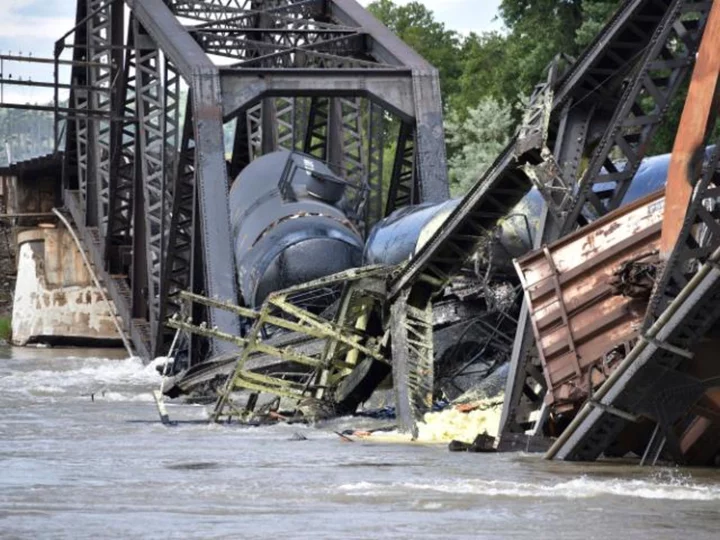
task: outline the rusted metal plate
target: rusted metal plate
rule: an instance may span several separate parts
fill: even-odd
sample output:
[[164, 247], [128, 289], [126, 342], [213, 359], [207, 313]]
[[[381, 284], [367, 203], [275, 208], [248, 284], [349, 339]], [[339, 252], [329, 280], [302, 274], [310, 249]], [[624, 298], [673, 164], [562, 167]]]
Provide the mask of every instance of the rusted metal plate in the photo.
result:
[[693, 349], [694, 357], [685, 364], [684, 369], [688, 374], [699, 381], [719, 381], [715, 383], [710, 382], [706, 391], [690, 410], [690, 421], [685, 420], [676, 426], [679, 439], [680, 450], [687, 464], [702, 466], [715, 465], [715, 457], [720, 451], [720, 365], [717, 361], [717, 352], [720, 345], [720, 339], [716, 336], [704, 339]]
[[712, 6], [701, 45], [699, 49], [685, 105], [678, 128], [669, 169], [666, 189], [667, 205], [663, 227], [660, 253], [663, 259], [667, 259], [674, 248], [680, 235], [693, 191], [693, 182], [699, 175], [705, 151], [705, 140], [708, 133], [713, 129], [717, 107], [718, 92], [720, 88], [720, 3], [716, 2]]
[[527, 255], [514, 262], [522, 283], [531, 314], [531, 321], [548, 388], [547, 399], [556, 412], [566, 412], [581, 404], [588, 396], [590, 388], [602, 383], [635, 340], [646, 311], [648, 294], [633, 298], [617, 294], [611, 283], [615, 272], [627, 261], [647, 261], [656, 256], [659, 247], [664, 205], [664, 193], [659, 191], [618, 210], [555, 243]]

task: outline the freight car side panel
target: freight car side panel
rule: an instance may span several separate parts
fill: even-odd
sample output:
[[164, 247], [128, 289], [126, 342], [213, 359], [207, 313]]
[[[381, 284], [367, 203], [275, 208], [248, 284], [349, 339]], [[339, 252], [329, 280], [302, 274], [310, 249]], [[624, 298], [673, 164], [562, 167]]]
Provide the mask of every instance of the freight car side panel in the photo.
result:
[[617, 294], [611, 284], [615, 273], [626, 261], [651, 261], [658, 251], [664, 204], [663, 192], [659, 191], [624, 207], [551, 245], [530, 253], [515, 261], [516, 269], [521, 280], [531, 313], [531, 321], [548, 388], [547, 399], [557, 413], [573, 411], [586, 400], [591, 390], [603, 382], [634, 340], [647, 308], [647, 298], [632, 298]]

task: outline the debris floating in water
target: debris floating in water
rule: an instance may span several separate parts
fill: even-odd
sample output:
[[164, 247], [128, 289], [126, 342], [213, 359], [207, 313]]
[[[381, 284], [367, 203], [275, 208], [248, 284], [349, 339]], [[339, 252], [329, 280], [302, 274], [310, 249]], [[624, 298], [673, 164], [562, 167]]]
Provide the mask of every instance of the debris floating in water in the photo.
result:
[[493, 437], [497, 437], [502, 411], [503, 399], [495, 399], [474, 404], [472, 409], [465, 405], [447, 408], [443, 411], [425, 414], [423, 421], [418, 424], [418, 440], [422, 442], [450, 442], [454, 440], [471, 444], [479, 434], [486, 433]]

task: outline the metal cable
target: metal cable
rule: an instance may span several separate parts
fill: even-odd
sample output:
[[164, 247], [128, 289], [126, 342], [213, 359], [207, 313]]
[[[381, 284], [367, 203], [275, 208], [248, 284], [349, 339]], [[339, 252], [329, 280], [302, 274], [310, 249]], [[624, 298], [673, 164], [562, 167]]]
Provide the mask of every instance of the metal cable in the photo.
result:
[[113, 317], [113, 321], [130, 358], [134, 356], [132, 348], [119, 321], [120, 317], [115, 307], [108, 298], [104, 288], [101, 286], [100, 282], [89, 261], [81, 243], [77, 235], [67, 219], [57, 208], [53, 208], [53, 212], [65, 226], [72, 237], [79, 251], [87, 269], [91, 276], [96, 287], [100, 293], [109, 310]]

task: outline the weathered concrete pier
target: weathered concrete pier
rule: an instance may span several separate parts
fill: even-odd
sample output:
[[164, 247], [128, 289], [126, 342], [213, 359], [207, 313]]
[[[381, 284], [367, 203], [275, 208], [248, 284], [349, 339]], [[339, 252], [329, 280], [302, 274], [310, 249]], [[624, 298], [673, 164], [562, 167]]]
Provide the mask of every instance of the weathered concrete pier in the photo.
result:
[[12, 343], [19, 346], [36, 343], [55, 345], [118, 346], [122, 343], [114, 321], [114, 309], [105, 302], [102, 294], [96, 287], [74, 241], [69, 232], [53, 224], [42, 228], [24, 230], [17, 233], [17, 275], [12, 316]]
[[58, 345], [115, 346], [122, 344], [114, 320], [113, 311], [95, 285], [78, 247], [66, 227], [58, 221], [52, 210], [60, 205], [61, 197], [60, 187], [62, 162], [59, 156], [45, 156], [27, 161], [12, 164], [1, 171], [3, 191], [3, 212], [11, 227], [5, 241], [12, 245], [8, 263], [13, 265], [12, 272], [15, 277], [12, 295], [12, 344], [21, 346], [31, 344]]

